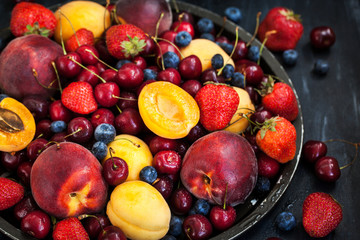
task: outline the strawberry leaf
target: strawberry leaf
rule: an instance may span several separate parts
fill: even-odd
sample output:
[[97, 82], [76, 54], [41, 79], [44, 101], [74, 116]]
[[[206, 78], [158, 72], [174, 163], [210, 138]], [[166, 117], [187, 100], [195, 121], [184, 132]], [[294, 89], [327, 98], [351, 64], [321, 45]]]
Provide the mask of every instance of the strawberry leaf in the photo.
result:
[[145, 40], [141, 39], [141, 41], [136, 35], [133, 39], [131, 36], [127, 35], [127, 36], [129, 39], [129, 41], [122, 41], [121, 45], [122, 49], [122, 52], [124, 52], [125, 57], [133, 57], [137, 55], [142, 51], [143, 51], [146, 45]]

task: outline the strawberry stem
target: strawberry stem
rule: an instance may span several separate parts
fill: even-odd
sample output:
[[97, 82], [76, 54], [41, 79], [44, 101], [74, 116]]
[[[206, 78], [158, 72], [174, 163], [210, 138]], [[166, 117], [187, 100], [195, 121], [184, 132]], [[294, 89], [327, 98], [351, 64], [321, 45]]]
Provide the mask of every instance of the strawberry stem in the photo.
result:
[[261, 13], [262, 12], [258, 12], [257, 14], [256, 21], [256, 25], [254, 33], [252, 37], [246, 45], [246, 47], [249, 47], [256, 37], [258, 31], [259, 25], [259, 21]]

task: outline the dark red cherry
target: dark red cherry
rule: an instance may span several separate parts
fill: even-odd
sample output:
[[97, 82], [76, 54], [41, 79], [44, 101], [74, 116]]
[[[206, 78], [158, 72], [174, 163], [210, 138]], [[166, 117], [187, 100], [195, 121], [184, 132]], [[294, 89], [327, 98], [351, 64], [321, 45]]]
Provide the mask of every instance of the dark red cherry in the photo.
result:
[[27, 195], [29, 196], [24, 196], [24, 198], [14, 206], [14, 217], [20, 222], [28, 213], [38, 209], [38, 207], [35, 201], [31, 195]]
[[185, 218], [183, 224], [183, 230], [188, 237], [193, 240], [202, 240], [209, 239], [213, 231], [212, 226], [210, 222], [204, 215], [198, 214], [193, 214], [195, 215], [190, 215]]
[[195, 55], [190, 55], [181, 60], [179, 64], [178, 69], [179, 71], [181, 76], [186, 79], [197, 79], [201, 76], [202, 70], [202, 65], [200, 59]]
[[333, 182], [337, 181], [340, 177], [341, 176], [341, 172], [337, 159], [333, 157], [327, 156], [323, 156], [316, 161], [315, 166], [315, 173], [318, 178], [323, 181], [328, 182]]
[[264, 110], [256, 111], [250, 116], [250, 120], [256, 123], [260, 123], [261, 124], [265, 122], [266, 120], [271, 118], [272, 117], [273, 117], [272, 113], [270, 111], [263, 109]]
[[260, 102], [261, 98], [259, 94], [255, 89], [253, 86], [247, 85], [246, 84], [245, 89], [249, 95], [249, 96], [251, 100], [254, 104], [258, 104]]
[[100, 73], [98, 68], [97, 67], [93, 65], [89, 65], [88, 67], [87, 65], [87, 69], [82, 69], [80, 73], [77, 76], [76, 80], [80, 82], [87, 82], [93, 87], [95, 87], [100, 81], [99, 77], [98, 77]]
[[172, 150], [176, 151], [178, 147], [178, 143], [177, 140], [173, 139], [170, 139], [162, 137], [155, 135], [150, 139], [149, 144], [148, 143], [151, 152], [154, 156], [157, 152], [164, 150]]
[[55, 59], [55, 64], [57, 71], [59, 75], [67, 78], [72, 78], [78, 75], [82, 69], [80, 65], [77, 63], [82, 63], [81, 58], [79, 54], [75, 52], [70, 52]]
[[113, 157], [109, 158], [104, 162], [103, 167], [102, 174], [106, 182], [111, 186], [116, 186], [122, 183], [127, 179], [129, 172], [127, 163], [123, 159], [116, 157]]
[[83, 65], [93, 65], [97, 63], [99, 58], [99, 53], [95, 47], [90, 45], [82, 45], [76, 49], [76, 53], [77, 53], [80, 55]]
[[2, 165], [3, 166], [4, 166], [7, 171], [11, 172], [16, 171], [16, 170], [21, 163], [26, 161], [27, 159], [26, 150], [20, 150], [22, 151], [12, 152], [1, 152], [0, 155], [0, 161]]
[[327, 151], [327, 146], [324, 142], [316, 140], [309, 140], [303, 145], [302, 154], [302, 159], [303, 159], [309, 163], [313, 164], [314, 163], [320, 158], [326, 155]]
[[238, 72], [242, 73], [245, 77], [246, 79], [246, 83], [253, 86], [257, 86], [262, 80], [264, 76], [264, 74], [262, 68], [256, 63], [250, 60], [246, 59], [241, 59], [235, 62], [235, 71]]
[[[155, 55], [157, 56], [158, 62], [159, 63], [161, 63], [160, 58], [162, 55], [169, 51], [177, 53], [178, 56], [181, 57], [179, 52], [175, 46], [168, 42], [164, 41], [159, 41], [156, 46], [155, 51]], [[159, 64], [160, 66], [162, 65], [160, 64]]]
[[115, 106], [119, 99], [118, 98], [120, 95], [120, 89], [118, 85], [114, 82], [107, 82], [103, 83], [97, 84], [94, 90], [94, 95], [97, 103], [104, 107], [110, 107]]
[[326, 49], [330, 47], [334, 44], [336, 40], [336, 36], [335, 33], [331, 27], [327, 26], [320, 26], [313, 28], [310, 33], [310, 41], [312, 46], [317, 49]]
[[225, 83], [225, 79], [221, 76], [218, 76], [216, 70], [212, 68], [210, 68], [205, 70], [204, 70], [201, 75], [200, 78], [201, 83], [209, 82], [224, 83]]
[[180, 187], [173, 191], [173, 192], [170, 199], [170, 206], [172, 211], [177, 215], [183, 215], [187, 214], [190, 210], [192, 206], [193, 202], [192, 196], [190, 192], [183, 187]]
[[42, 239], [46, 237], [49, 233], [51, 228], [51, 223], [50, 218], [46, 213], [41, 210], [36, 210], [29, 213], [22, 219], [21, 224], [21, 230], [26, 233], [38, 239]]
[[28, 96], [24, 98], [22, 102], [28, 109], [32, 114], [33, 115], [36, 122], [37, 122], [47, 117], [50, 103], [49, 102], [48, 100], [40, 96]]
[[87, 118], [83, 117], [76, 117], [70, 121], [67, 127], [67, 133], [69, 136], [70, 140], [79, 143], [85, 143], [92, 139], [93, 133], [93, 127], [91, 123]]
[[26, 162], [22, 162], [18, 167], [16, 173], [18, 177], [21, 181], [22, 184], [27, 187], [30, 187], [30, 176], [32, 167], [32, 163], [28, 161], [24, 161]]
[[109, 64], [114, 64], [117, 60], [110, 54], [106, 45], [105, 39], [103, 39], [99, 38], [97, 42], [95, 43], [95, 47], [97, 50], [99, 54], [99, 58], [105, 62]]
[[62, 142], [66, 142], [69, 141], [67, 132], [64, 131], [64, 132], [55, 133], [50, 140], [50, 142], [58, 143]]
[[169, 176], [165, 175], [160, 175], [162, 176], [159, 176], [155, 183], [152, 185], [161, 193], [165, 200], [168, 200], [171, 195], [171, 194], [173, 190], [173, 181]]
[[126, 91], [121, 91], [120, 94], [120, 98], [117, 104], [117, 106], [121, 109], [131, 108], [138, 109], [138, 103], [136, 94], [132, 92]]
[[115, 126], [117, 132], [120, 133], [133, 135], [137, 135], [138, 134], [145, 128], [144, 123], [142, 119], [138, 110], [133, 108], [126, 108], [118, 115], [115, 118], [114, 126]]
[[181, 157], [176, 151], [172, 150], [164, 150], [157, 152], [154, 156], [153, 161], [153, 165], [159, 174], [177, 174], [180, 170], [182, 161]]
[[180, 12], [174, 13], [174, 21], [184, 21], [188, 22], [193, 25], [194, 25], [194, 18], [192, 14], [186, 11], [178, 11]]
[[170, 30], [166, 30], [168, 31], [163, 31], [165, 32], [161, 33], [160, 38], [163, 39], [167, 40], [175, 44], [175, 38], [177, 34], [177, 32]]
[[179, 86], [181, 83], [181, 77], [178, 71], [174, 68], [167, 68], [167, 69], [160, 71], [157, 76], [157, 80], [160, 81], [165, 81], [170, 82], [174, 84]]
[[103, 123], [114, 125], [115, 116], [114, 115], [112, 111], [106, 108], [98, 108], [98, 109], [94, 111], [91, 115], [91, 116], [90, 120], [92, 124], [94, 129], [99, 125]]
[[123, 232], [120, 228], [112, 225], [105, 227], [100, 233], [97, 239], [98, 240], [127, 240], [127, 238]]
[[34, 162], [39, 155], [48, 147], [49, 147], [49, 141], [43, 138], [37, 138], [30, 142], [26, 149], [27, 151], [27, 155], [28, 159], [32, 162]]
[[187, 140], [191, 143], [195, 142], [195, 141], [208, 133], [206, 129], [202, 126], [200, 122], [192, 128], [189, 133], [186, 137], [186, 141]]
[[202, 85], [198, 80], [194, 80], [190, 79], [192, 80], [187, 80], [183, 83], [181, 84], [181, 88], [185, 90], [187, 92], [193, 97], [195, 97], [196, 93], [201, 89]]
[[53, 132], [51, 130], [51, 123], [52, 121], [48, 119], [44, 119], [37, 122], [36, 127], [35, 139], [36, 138], [41, 137], [47, 139], [49, 139], [53, 134]]
[[177, 32], [185, 31], [189, 33], [190, 34], [193, 39], [195, 35], [195, 31], [193, 25], [191, 23], [184, 21], [175, 21], [171, 26], [170, 30]]
[[113, 70], [115, 69], [107, 69], [100, 74], [100, 77], [106, 82], [116, 82], [117, 80], [117, 71]]
[[280, 163], [274, 159], [268, 156], [264, 153], [263, 152], [259, 152], [257, 155], [258, 163], [258, 174], [261, 176], [267, 177], [267, 178], [271, 179], [277, 176], [279, 172], [280, 168]]
[[65, 107], [62, 103], [61, 100], [57, 100], [53, 102], [52, 102], [49, 107], [49, 114], [52, 121], [62, 120], [63, 121], [66, 123], [67, 123], [71, 120], [73, 116], [72, 112]]
[[236, 218], [236, 210], [232, 207], [228, 205], [227, 205], [224, 210], [224, 206], [214, 205], [210, 211], [209, 216], [210, 222], [212, 223], [213, 227], [217, 229], [217, 230], [224, 231], [234, 225]]
[[97, 239], [103, 228], [104, 228], [111, 225], [111, 223], [109, 219], [106, 215], [98, 214], [93, 215], [95, 216], [90, 216], [85, 218], [81, 221], [86, 231], [91, 239]]
[[232, 56], [233, 60], [236, 61], [240, 59], [242, 59], [246, 58], [246, 57], [248, 53], [248, 49], [246, 45], [246, 42], [239, 40], [236, 46], [235, 47], [234, 54]]
[[156, 46], [156, 45], [153, 39], [152, 38], [147, 36], [145, 39], [145, 42], [146, 44], [143, 50], [140, 54], [144, 56], [149, 55], [153, 53], [154, 53]]
[[132, 63], [125, 63], [118, 71], [118, 73], [117, 82], [120, 88], [122, 87], [128, 89], [132, 89], [140, 86], [143, 81], [143, 79], [144, 75], [142, 69], [137, 66], [136, 64]]
[[147, 67], [147, 63], [145, 59], [146, 58], [144, 58], [141, 56], [137, 56], [131, 61], [142, 70], [143, 70]]

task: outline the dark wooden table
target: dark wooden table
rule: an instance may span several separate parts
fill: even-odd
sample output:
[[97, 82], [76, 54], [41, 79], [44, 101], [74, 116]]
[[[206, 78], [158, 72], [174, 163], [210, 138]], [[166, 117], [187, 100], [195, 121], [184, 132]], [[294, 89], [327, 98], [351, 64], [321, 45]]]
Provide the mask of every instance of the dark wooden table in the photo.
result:
[[[324, 141], [328, 139], [337, 138], [343, 139], [353, 142], [360, 142], [360, 4], [359, 0], [348, 0], [344, 1], [334, 0], [300, 1], [274, 0], [226, 0], [184, 0], [222, 15], [227, 6], [236, 6], [242, 10], [243, 18], [240, 25], [246, 30], [252, 33], [255, 27], [255, 18], [258, 11], [262, 12], [261, 20], [270, 8], [277, 6], [283, 6], [292, 9], [297, 13], [301, 14], [304, 27], [304, 33], [296, 48], [299, 54], [299, 58], [296, 66], [285, 68], [293, 83], [301, 103], [305, 127], [304, 142], [311, 139]], [[309, 166], [301, 162], [291, 183], [284, 195], [272, 210], [258, 223], [238, 239], [259, 240], [274, 236], [284, 239], [310, 239], [303, 229], [301, 221], [302, 217], [302, 204], [306, 196], [313, 192], [321, 191], [333, 195], [343, 206], [343, 219], [338, 228], [324, 239], [337, 239], [356, 240], [360, 239], [360, 192], [358, 188], [360, 181], [360, 158], [350, 167], [343, 169], [341, 178], [334, 184], [323, 183], [317, 179]], [[328, 51], [316, 52], [309, 45], [309, 35], [312, 28], [321, 25], [327, 25], [333, 28], [337, 37], [335, 45]], [[342, 166], [351, 161], [355, 154], [354, 148], [341, 143], [328, 143], [328, 155], [336, 157]], [[274, 222], [276, 215], [285, 210], [293, 212], [297, 220], [297, 227], [289, 232], [282, 232], [275, 227]], [[8, 26], [11, 8], [14, 6], [11, 0], [2, 0], [0, 7], [1, 17], [1, 28]], [[328, 61], [330, 69], [326, 76], [320, 77], [312, 73], [313, 64], [316, 59], [323, 59]], [[36, 0], [47, 6], [66, 1], [57, 0]], [[276, 55], [279, 59], [281, 55]]]

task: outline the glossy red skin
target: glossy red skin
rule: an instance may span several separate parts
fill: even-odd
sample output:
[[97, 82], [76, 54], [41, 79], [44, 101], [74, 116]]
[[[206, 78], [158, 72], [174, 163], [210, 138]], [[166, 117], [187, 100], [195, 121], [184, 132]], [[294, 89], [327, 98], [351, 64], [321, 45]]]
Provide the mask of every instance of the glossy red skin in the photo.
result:
[[209, 218], [212, 224], [217, 230], [224, 231], [234, 225], [236, 218], [236, 211], [233, 207], [229, 206], [226, 206], [225, 210], [221, 205], [217, 205], [213, 207], [212, 208], [209, 214]]
[[86, 231], [91, 239], [97, 239], [97, 238], [102, 230], [104, 228], [111, 225], [111, 223], [109, 219], [106, 215], [99, 214], [95, 214], [94, 216], [87, 217], [81, 221]]
[[154, 135], [150, 140], [148, 145], [152, 154], [154, 155], [160, 151], [167, 150], [172, 150], [176, 151], [178, 149], [179, 145], [177, 140], [173, 139], [169, 139]]
[[184, 219], [183, 226], [183, 230], [187, 236], [188, 236], [193, 240], [203, 240], [208, 239], [211, 235], [213, 231], [212, 226], [210, 222], [205, 216], [199, 214], [195, 214], [189, 216]]
[[280, 163], [274, 159], [268, 156], [264, 153], [263, 152], [259, 152], [257, 155], [258, 163], [258, 172], [259, 176], [263, 176], [268, 178], [271, 179], [277, 176], [279, 172], [280, 168]]
[[22, 102], [28, 109], [33, 115], [36, 122], [37, 122], [47, 117], [48, 115], [48, 111], [50, 103], [48, 100], [40, 96], [28, 96], [24, 98]]
[[36, 128], [35, 138], [41, 137], [47, 139], [49, 139], [53, 134], [53, 132], [51, 130], [51, 120], [47, 119], [43, 119], [38, 122], [37, 121]]
[[170, 207], [173, 213], [175, 213], [177, 215], [184, 215], [188, 213], [190, 211], [193, 204], [193, 201], [191, 193], [183, 187], [181, 187], [176, 189], [175, 189], [171, 195], [170, 200]]
[[160, 81], [165, 81], [170, 82], [178, 86], [180, 85], [182, 80], [180, 75], [178, 71], [174, 68], [167, 68], [167, 69], [160, 71], [157, 76], [157, 80]]
[[274, 83], [273, 91], [262, 98], [262, 104], [265, 109], [270, 111], [274, 116], [278, 115], [290, 121], [296, 120], [299, 111], [298, 107], [298, 103], [295, 95], [293, 90], [288, 84], [280, 82]]
[[161, 33], [160, 37], [161, 39], [165, 39], [175, 44], [175, 38], [177, 34], [177, 32], [170, 30], [168, 30], [166, 31], [162, 33]]
[[127, 240], [126, 236], [125, 235], [121, 229], [115, 226], [111, 225], [106, 227], [105, 227], [102, 232], [101, 231], [97, 239], [100, 240]]
[[57, 100], [53, 102], [52, 102], [49, 107], [49, 114], [52, 121], [62, 120], [63, 121], [66, 123], [67, 123], [71, 120], [73, 116], [72, 112], [68, 109], [62, 104], [61, 100]]
[[179, 72], [182, 77], [186, 79], [197, 79], [201, 76], [202, 70], [202, 65], [200, 59], [195, 55], [191, 55], [181, 60], [178, 67]]
[[333, 182], [337, 181], [340, 177], [341, 176], [341, 172], [337, 159], [333, 157], [327, 156], [325, 156], [318, 159], [315, 164], [315, 173], [318, 178], [323, 181], [328, 182]]
[[[49, 86], [57, 76], [51, 63], [53, 61], [58, 57], [64, 55], [61, 46], [48, 38], [33, 34], [13, 39], [3, 50], [0, 56], [0, 87], [4, 93], [11, 97], [18, 99], [22, 99], [29, 95], [38, 95], [47, 98], [53, 95], [57, 90], [55, 89], [46, 89], [41, 85]], [[38, 81], [34, 78], [33, 69], [35, 69], [38, 74]], [[56, 83], [53, 87], [57, 87]]]
[[138, 87], [142, 84], [144, 76], [143, 72], [136, 64], [132, 63], [125, 63], [118, 71], [117, 83], [121, 89], [121, 87], [122, 87], [126, 89], [132, 89]]
[[181, 56], [179, 52], [176, 47], [168, 42], [164, 41], [158, 41], [158, 42], [155, 48], [155, 53], [157, 57], [158, 64], [161, 66], [161, 64], [160, 57], [164, 54], [169, 51], [174, 52], [181, 58]]
[[246, 84], [252, 85], [253, 86], [257, 86], [262, 80], [264, 76], [264, 74], [262, 68], [256, 63], [247, 59], [241, 59], [235, 62], [235, 71], [238, 72], [242, 73], [246, 78]]
[[320, 158], [326, 155], [327, 151], [327, 146], [324, 142], [316, 140], [309, 140], [303, 145], [302, 154], [302, 159], [312, 164], [314, 163]]
[[161, 175], [155, 182], [154, 184], [153, 182], [153, 187], [154, 187], [161, 193], [165, 200], [168, 200], [170, 197], [173, 190], [173, 181], [169, 176], [165, 175]]
[[126, 162], [122, 159], [120, 158], [114, 157], [106, 160], [103, 165], [103, 176], [105, 180], [108, 184], [112, 186], [116, 186], [122, 183], [127, 179], [129, 171], [128, 170], [128, 166]]
[[190, 79], [181, 84], [181, 88], [185, 90], [187, 92], [193, 97], [195, 97], [197, 92], [199, 91], [202, 86], [202, 84], [197, 80]]
[[176, 151], [170, 150], [164, 150], [155, 154], [154, 158], [153, 159], [153, 165], [159, 174], [177, 174], [179, 171], [181, 167], [181, 157]]
[[295, 48], [303, 33], [303, 26], [301, 22], [295, 20], [290, 18], [283, 14], [284, 12], [288, 13], [290, 10], [283, 7], [275, 7], [270, 10], [262, 21], [259, 26], [258, 33], [258, 37], [261, 43], [264, 41], [266, 33], [269, 31], [276, 30], [276, 33], [269, 35], [265, 45], [270, 51], [283, 51]]
[[99, 53], [95, 47], [90, 45], [82, 45], [76, 49], [76, 51], [80, 56], [83, 64], [86, 65], [93, 65], [97, 63], [99, 58]]
[[[72, 134], [69, 137], [70, 140], [79, 143], [85, 143], [89, 141], [92, 138], [94, 129], [93, 128], [91, 122], [87, 118], [83, 117], [77, 117], [73, 119], [72, 119], [67, 126], [67, 134]], [[77, 130], [81, 129], [80, 130], [80, 131]]]
[[120, 89], [118, 85], [114, 82], [107, 82], [103, 83], [97, 84], [94, 90], [94, 95], [97, 103], [104, 107], [111, 107], [116, 105], [119, 99], [118, 98], [120, 95]]
[[94, 129], [99, 125], [103, 123], [114, 125], [115, 117], [112, 111], [106, 108], [99, 108], [93, 113], [92, 114], [90, 120], [93, 126], [93, 130]]
[[141, 56], [136, 56], [135, 58], [134, 56], [133, 63], [136, 65], [142, 70], [143, 70], [147, 67], [147, 63], [145, 59], [146, 58], [144, 58]]
[[70, 193], [78, 192], [91, 182], [89, 192], [83, 197], [88, 200], [76, 211], [72, 215], [79, 215], [85, 213], [89, 214], [101, 212], [107, 203], [107, 185], [102, 176], [102, 167], [100, 163], [90, 151], [81, 145], [71, 142], [64, 142], [58, 144], [52, 145], [41, 154], [33, 165], [31, 173], [31, 188], [34, 199], [41, 209], [58, 218], [65, 218], [69, 216], [69, 206], [66, 204], [70, 197]]
[[18, 167], [16, 173], [21, 182], [24, 186], [29, 187], [30, 185], [30, 178], [32, 166], [32, 163], [28, 161], [24, 162], [22, 162]]
[[82, 69], [78, 75], [77, 74], [76, 80], [82, 82], [87, 82], [93, 87], [97, 86], [97, 85], [100, 81], [99, 77], [97, 75], [101, 74], [100, 73], [97, 67], [93, 66], [94, 65], [91, 65], [87, 66], [87, 69]]
[[126, 91], [121, 91], [120, 96], [123, 99], [119, 99], [118, 103], [117, 104], [118, 107], [123, 110], [127, 108], [131, 108], [138, 109], [138, 103], [136, 94], [132, 92]]
[[26, 150], [21, 150], [23, 151], [11, 152], [12, 153], [6, 152], [1, 152], [0, 155], [0, 161], [2, 166], [5, 167], [6, 170], [10, 172], [16, 171], [17, 167], [23, 162], [27, 160]]
[[81, 66], [77, 63], [83, 64], [82, 63], [80, 55], [75, 52], [70, 52], [65, 55], [60, 56], [55, 59], [55, 63], [59, 76], [70, 78], [76, 77], [82, 70]]
[[46, 149], [49, 145], [47, 140], [43, 138], [37, 138], [30, 142], [26, 149], [27, 152], [26, 152], [28, 159], [32, 162], [34, 162], [41, 152]]
[[106, 83], [107, 82], [115, 82], [117, 81], [116, 77], [117, 79], [117, 71], [114, 70], [109, 68], [109, 69], [104, 70], [100, 75], [100, 77], [104, 79]]
[[335, 33], [331, 27], [325, 26], [320, 26], [313, 28], [310, 33], [310, 41], [312, 46], [317, 49], [325, 49], [329, 48], [334, 44], [336, 40], [336, 36]]
[[226, 192], [226, 205], [235, 206], [245, 201], [252, 191], [256, 183], [258, 172], [257, 160], [254, 152], [251, 146], [245, 138], [239, 135], [226, 131], [217, 131], [204, 136], [193, 143], [187, 151], [183, 160], [180, 176], [183, 184], [190, 192], [198, 198], [202, 198], [207, 200], [211, 203], [221, 205], [223, 203]]
[[14, 206], [14, 217], [20, 222], [28, 213], [38, 209], [38, 207], [35, 201], [32, 196], [25, 196], [21, 201]]
[[191, 36], [193, 39], [195, 35], [195, 31], [193, 25], [191, 23], [184, 21], [177, 21], [172, 24], [170, 29], [178, 33], [179, 32], [184, 31], [188, 32]]
[[38, 239], [42, 239], [46, 237], [49, 233], [51, 228], [51, 224], [50, 217], [44, 212], [40, 210], [33, 210], [35, 211], [31, 212], [24, 217], [21, 222], [21, 230], [26, 233]]
[[248, 49], [246, 45], [246, 42], [239, 40], [236, 46], [235, 45], [235, 50], [233, 55], [232, 58], [235, 62], [236, 61], [240, 59], [243, 59], [247, 57]]
[[133, 108], [126, 108], [120, 114], [115, 117], [115, 120], [114, 125], [117, 132], [120, 133], [126, 134], [135, 135], [139, 134], [145, 127], [145, 126], [140, 115], [138, 110]]

